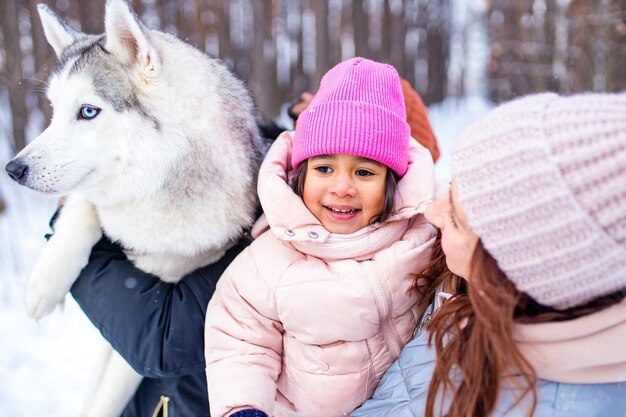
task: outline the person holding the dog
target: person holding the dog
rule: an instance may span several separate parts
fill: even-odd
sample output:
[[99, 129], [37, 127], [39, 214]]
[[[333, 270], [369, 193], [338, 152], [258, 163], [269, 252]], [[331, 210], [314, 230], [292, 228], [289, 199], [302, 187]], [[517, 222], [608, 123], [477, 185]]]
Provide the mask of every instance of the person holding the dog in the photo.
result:
[[623, 416], [626, 409], [626, 158], [626, 94], [591, 94], [563, 97], [551, 93], [524, 97], [495, 109], [461, 134], [452, 153], [452, 188], [428, 208], [425, 216], [441, 229], [441, 239], [428, 268], [418, 276], [417, 285], [424, 297], [421, 311], [425, 311], [415, 337], [384, 376], [375, 393], [352, 417], [438, 417], [519, 417], [526, 416], [609, 417]]
[[294, 132], [284, 132], [272, 145], [259, 171], [258, 192], [264, 213], [253, 229], [254, 241], [230, 265], [220, 279], [206, 312], [205, 345], [209, 402], [212, 417], [289, 416], [345, 416], [371, 396], [379, 380], [410, 338], [416, 325], [418, 294], [413, 285], [413, 272], [426, 266], [437, 234], [422, 214], [434, 197], [434, 166], [428, 150], [410, 138], [400, 80], [394, 67], [359, 57], [340, 63], [325, 74], [314, 98], [299, 118]]
[[204, 353], [202, 341], [206, 306], [214, 290], [219, 277], [236, 255], [249, 243], [245, 236], [218, 261], [190, 273], [177, 283], [167, 283], [153, 275], [142, 271], [133, 265], [118, 244], [112, 242], [105, 236], [94, 246], [88, 263], [71, 289], [71, 293], [85, 313], [114, 348], [143, 378], [141, 383], [124, 408], [121, 417], [170, 416], [208, 417], [209, 413], [206, 385]]

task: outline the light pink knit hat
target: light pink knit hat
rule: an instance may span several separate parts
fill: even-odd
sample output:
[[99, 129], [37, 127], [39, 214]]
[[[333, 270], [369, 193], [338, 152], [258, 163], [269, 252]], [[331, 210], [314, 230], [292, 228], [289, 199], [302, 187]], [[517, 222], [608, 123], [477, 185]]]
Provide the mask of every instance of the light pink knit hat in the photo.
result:
[[584, 304], [596, 298], [626, 288], [626, 94], [591, 94], [563, 97], [552, 94], [540, 94], [519, 99], [499, 107], [464, 131], [458, 139], [453, 154], [453, 174], [458, 190], [458, 197], [473, 230], [479, 235], [484, 246], [518, 290], [525, 292], [541, 304], [561, 309]]
[[365, 157], [384, 164], [402, 176], [407, 171], [410, 129], [406, 121], [406, 115], [399, 75], [392, 66], [361, 58], [353, 58], [340, 63], [327, 72], [321, 81], [319, 89], [308, 107], [297, 119], [292, 155], [292, 165], [295, 169], [300, 163], [310, 157], [324, 154], [341, 153]]

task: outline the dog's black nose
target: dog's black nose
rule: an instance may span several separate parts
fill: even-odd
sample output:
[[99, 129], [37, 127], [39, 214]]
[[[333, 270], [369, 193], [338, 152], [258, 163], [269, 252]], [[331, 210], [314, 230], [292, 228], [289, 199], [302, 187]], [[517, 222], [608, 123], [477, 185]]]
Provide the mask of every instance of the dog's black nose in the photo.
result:
[[28, 167], [25, 163], [18, 159], [19, 160], [13, 160], [8, 163], [5, 168], [9, 176], [14, 180], [18, 182], [25, 177], [26, 173], [27, 173]]

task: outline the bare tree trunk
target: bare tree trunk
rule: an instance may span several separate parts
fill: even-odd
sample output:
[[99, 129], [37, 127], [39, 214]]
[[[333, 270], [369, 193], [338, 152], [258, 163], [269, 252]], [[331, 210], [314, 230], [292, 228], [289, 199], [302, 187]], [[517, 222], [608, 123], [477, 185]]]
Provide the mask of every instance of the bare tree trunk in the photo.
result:
[[364, 2], [360, 0], [352, 0], [352, 18], [355, 49], [355, 55], [366, 57], [368, 56], [368, 26], [369, 22], [367, 13], [364, 10]]
[[280, 96], [277, 74], [277, 49], [276, 40], [274, 35], [273, 24], [278, 17], [276, 13], [278, 9], [274, 6], [272, 1], [270, 0], [266, 8], [264, 27], [264, 36], [266, 45], [264, 47], [264, 60], [267, 68], [266, 71], [267, 83], [265, 88], [265, 92], [268, 96], [269, 107], [265, 109], [266, 115], [273, 117], [278, 116], [283, 103]]
[[593, 47], [594, 55], [593, 59], [594, 63], [593, 76], [593, 92], [599, 92], [606, 91], [607, 85], [608, 69], [607, 65], [608, 59], [607, 49], [610, 27], [608, 14], [609, 10], [609, 0], [601, 0], [596, 5], [594, 18], [590, 23], [594, 26], [595, 32], [594, 43]]
[[[530, 68], [530, 74], [528, 74], [528, 78], [532, 85], [530, 91], [537, 92], [546, 91], [551, 78], [552, 62], [554, 51], [553, 45], [547, 42], [548, 34], [546, 19], [546, 12], [535, 6], [531, 3], [528, 10], [523, 11], [524, 17], [529, 19], [532, 15], [532, 25], [529, 23], [519, 26], [525, 30], [526, 39], [522, 39], [528, 47], [524, 48], [527, 52], [524, 57], [525, 62], [529, 64]], [[546, 8], [547, 11], [547, 2], [545, 2]]]
[[219, 56], [229, 62], [234, 66], [234, 57], [232, 44], [230, 36], [230, 11], [228, 2], [223, 2], [220, 0], [212, 0], [212, 7], [217, 18], [217, 24], [219, 36], [218, 45], [219, 43]]
[[382, 30], [390, 34], [389, 43], [390, 41], [389, 49], [391, 64], [406, 77], [406, 74], [402, 70], [405, 64], [405, 56], [404, 52], [405, 38], [405, 24], [404, 7], [397, 10], [390, 9], [390, 26]]
[[6, 60], [6, 76], [4, 82], [8, 91], [11, 110], [13, 145], [13, 150], [17, 152], [24, 148], [26, 144], [25, 128], [27, 123], [28, 111], [26, 104], [26, 88], [25, 84], [22, 80], [23, 75], [22, 64], [23, 57], [20, 45], [20, 34], [18, 26], [18, 12], [20, 5], [20, 1], [16, 0], [4, 0], [4, 9], [0, 16], [6, 56], [11, 58]]
[[45, 38], [37, 9], [37, 4], [41, 2], [38, 0], [28, 0], [28, 8], [30, 16], [32, 37], [34, 61], [35, 61], [35, 72], [34, 77], [35, 79], [33, 88], [37, 93], [38, 106], [44, 116], [46, 125], [50, 122], [52, 111], [50, 104], [44, 93], [45, 81], [53, 61], [54, 61], [54, 53], [52, 47], [49, 46]]
[[206, 50], [206, 43], [207, 31], [205, 17], [208, 12], [208, 7], [207, 0], [195, 0], [195, 16], [194, 22], [195, 26], [194, 31], [196, 34], [195, 43], [198, 48], [202, 50]]
[[[81, 25], [82, 23], [80, 13], [80, 6], [79, 2], [75, 1], [64, 2], [54, 3], [52, 5], [64, 7], [61, 9], [54, 8], [60, 13], [58, 14], [66, 21], [73, 20], [77, 20]], [[85, 30], [81, 27], [77, 27], [73, 24], [74, 25], [70, 25], [75, 29]]]
[[[303, 5], [295, 2], [291, 3], [287, 2], [287, 20], [293, 19], [293, 22], [297, 20], [300, 24], [294, 25], [288, 33], [289, 37], [294, 40], [297, 47], [297, 56], [294, 64], [292, 67], [292, 91], [294, 97], [298, 95], [303, 91], [308, 89], [308, 78], [304, 70], [303, 47]], [[287, 28], [291, 27], [288, 23]]]
[[233, 40], [234, 60], [234, 69], [244, 80], [249, 80], [250, 74], [250, 62], [249, 47], [252, 43], [250, 38], [254, 36], [251, 27], [253, 18], [252, 16], [252, 7], [251, 0], [238, 0], [239, 9], [236, 15], [235, 24], [231, 29], [231, 33], [236, 33]]
[[495, 0], [487, 4], [487, 31], [489, 51], [489, 55], [487, 65], [487, 76], [488, 96], [490, 100], [496, 102], [503, 82], [500, 76], [501, 71], [499, 61], [504, 49], [499, 39], [502, 33], [502, 24], [503, 22], [502, 13], [498, 8], [498, 2]]
[[141, 19], [143, 15], [144, 11], [144, 7], [143, 2], [142, 0], [132, 0], [132, 6], [136, 13], [140, 18]]
[[100, 1], [86, 1], [80, 2], [76, 1], [76, 7], [78, 8], [81, 30], [86, 33], [97, 34], [104, 32], [104, 2]]
[[340, 22], [339, 37], [339, 57], [338, 62], [356, 54], [354, 50], [355, 44], [353, 23], [352, 4], [354, 0], [349, 1], [351, 2], [342, 1], [341, 18]]
[[447, 66], [449, 58], [450, 28], [451, 24], [450, 19], [450, 4], [449, 0], [439, 0], [436, 8], [434, 10], [431, 3], [428, 10], [427, 38], [428, 88], [424, 99], [426, 103], [440, 102], [445, 98], [447, 85]]
[[566, 74], [565, 61], [565, 56], [567, 52], [567, 23], [565, 20], [565, 13], [562, 7], [557, 0], [546, 0], [546, 10], [544, 14], [544, 28], [546, 48], [546, 52], [545, 63], [551, 67], [551, 71], [546, 74], [546, 89], [557, 92], [562, 92], [565, 85]]
[[179, 0], [174, 2], [176, 7], [175, 12], [175, 17], [176, 33], [178, 38], [193, 45], [197, 45], [197, 41], [196, 37], [197, 33], [193, 29], [193, 22], [188, 18], [187, 9], [187, 2]]
[[158, 15], [160, 19], [160, 28], [162, 31], [171, 32], [176, 30], [176, 19], [178, 14], [177, 7], [177, 2], [170, 0], [157, 0], [157, 7]]
[[390, 55], [391, 49], [391, 39], [392, 17], [392, 13], [390, 9], [391, 6], [389, 0], [383, 0], [382, 9], [382, 20], [381, 25], [382, 27], [380, 48], [383, 55], [386, 55], [390, 63], [394, 62], [393, 61]]
[[276, 81], [276, 55], [271, 32], [272, 10], [271, 4], [261, 1], [253, 1], [252, 6], [254, 35], [251, 46], [251, 69], [249, 83], [252, 88], [257, 105], [263, 115], [271, 117], [277, 116], [280, 108], [280, 104], [276, 98], [278, 87]]
[[571, 47], [569, 51], [567, 67], [569, 68], [570, 80], [568, 87], [568, 91], [591, 91], [593, 88], [594, 58], [594, 47], [593, 42], [595, 35], [593, 28], [587, 20], [587, 16], [594, 11], [590, 8], [586, 0], [572, 0], [569, 11], [570, 29], [570, 38], [569, 43]]
[[488, 70], [490, 82], [490, 98], [495, 102], [502, 102], [510, 99], [526, 91], [527, 85], [525, 78], [528, 67], [524, 65], [520, 28], [519, 27], [526, 1], [512, 3], [507, 0], [494, 0], [489, 11], [490, 18], [489, 34], [492, 41], [490, 47], [491, 52]]
[[314, 0], [310, 0], [310, 7], [314, 12], [316, 24], [315, 25], [315, 70], [310, 85], [317, 87], [319, 86], [321, 79], [330, 66], [329, 44], [328, 9], [328, 5], [327, 1]]
[[[343, 10], [343, 2], [335, 2], [327, 5], [327, 26], [328, 42], [327, 49], [328, 47], [328, 67], [331, 67], [338, 63], [341, 59], [341, 37], [342, 33], [341, 30]], [[316, 46], [319, 48], [324, 46]], [[333, 8], [328, 7], [332, 5]]]
[[626, 14], [626, 1], [622, 0], [613, 0], [609, 7], [610, 18], [608, 43], [607, 44], [607, 82], [606, 86], [608, 91], [617, 92], [626, 90]]
[[428, 101], [427, 93], [428, 83], [428, 26], [435, 23], [429, 21], [428, 11], [429, 3], [416, 0], [411, 0], [407, 5], [404, 11], [404, 22], [403, 31], [397, 41], [400, 43], [402, 56], [402, 66], [397, 68], [401, 75], [413, 86], [421, 86], [419, 90], [423, 92], [424, 101]]

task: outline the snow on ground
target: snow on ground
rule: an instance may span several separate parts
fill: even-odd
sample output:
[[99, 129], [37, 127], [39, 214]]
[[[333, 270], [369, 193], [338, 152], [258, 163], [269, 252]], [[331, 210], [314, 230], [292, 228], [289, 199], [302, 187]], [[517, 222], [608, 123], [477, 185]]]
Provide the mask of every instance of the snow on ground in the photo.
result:
[[[43, 235], [48, 232], [47, 222], [54, 210], [56, 199], [43, 197], [14, 183], [4, 173], [0, 173], [0, 191], [7, 205], [7, 210], [0, 215], [0, 335], [0, 416], [23, 417], [45, 416], [50, 417], [73, 417], [79, 415], [88, 384], [99, 335], [83, 315], [71, 296], [66, 297], [65, 309], [58, 309], [37, 323], [26, 317], [22, 302], [26, 277], [33, 265], [39, 251], [45, 242]], [[491, 105], [480, 98], [468, 98], [461, 100], [450, 99], [429, 108], [429, 116], [441, 150], [441, 157], [436, 166], [437, 177], [444, 179], [450, 179], [450, 149], [454, 138], [462, 128], [488, 110]], [[10, 158], [7, 143], [7, 130], [0, 132], [0, 167], [4, 167]], [[7, 125], [0, 119], [0, 128]]]

